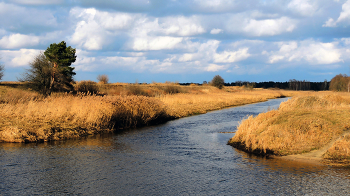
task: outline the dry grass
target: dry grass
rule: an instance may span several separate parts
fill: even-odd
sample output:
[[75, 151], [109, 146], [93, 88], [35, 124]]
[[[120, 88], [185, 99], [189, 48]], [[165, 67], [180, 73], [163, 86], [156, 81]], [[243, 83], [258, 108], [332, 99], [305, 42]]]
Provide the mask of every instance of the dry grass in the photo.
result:
[[350, 135], [348, 134], [339, 138], [327, 151], [324, 155], [324, 158], [332, 161], [338, 163], [346, 164], [349, 165], [350, 163]]
[[62, 96], [60, 97], [50, 97], [40, 101], [32, 100], [26, 103], [10, 104], [0, 104], [0, 141], [11, 142], [31, 142], [57, 140], [80, 137], [86, 135], [111, 131], [116, 129], [132, 127], [149, 124], [162, 119], [167, 118], [163, 104], [157, 100], [145, 97], [131, 96], [126, 97], [116, 96], [107, 97], [87, 96], [83, 97], [71, 96]]
[[192, 93], [183, 93], [172, 95], [164, 95], [159, 98], [167, 107], [167, 113], [171, 116], [179, 118], [195, 114], [202, 114], [212, 110], [216, 110], [228, 107], [236, 106], [253, 103], [265, 101], [275, 98], [287, 96], [291, 96], [295, 92], [285, 91], [261, 90], [248, 91], [242, 88], [227, 88], [227, 87], [223, 90], [218, 90], [217, 88], [209, 86], [204, 87], [188, 87], [188, 90]]
[[44, 97], [36, 92], [25, 90], [18, 88], [14, 88], [6, 86], [0, 86], [0, 104], [4, 104], [5, 103], [10, 104], [23, 103], [27, 102], [31, 100], [40, 100]]
[[[45, 98], [35, 92], [4, 86], [0, 86], [0, 133], [0, 141], [11, 142], [32, 142], [58, 140], [74, 138], [97, 133], [114, 131], [119, 129], [145, 125], [162, 122], [168, 119], [177, 118], [219, 109], [227, 107], [240, 105], [263, 101], [273, 98], [284, 96], [289, 96], [297, 92], [285, 91], [263, 90], [249, 90], [239, 87], [228, 87], [221, 90], [211, 86], [200, 86], [196, 85], [188, 86], [183, 86], [173, 83], [159, 84], [161, 83], [154, 83], [149, 85], [141, 84], [98, 84], [99, 88], [107, 96], [85, 96], [82, 94], [74, 96], [70, 94], [53, 94], [49, 97]], [[147, 96], [136, 96], [132, 94], [141, 94]]]
[[[341, 93], [316, 93], [306, 96], [298, 96], [281, 104], [279, 109], [260, 114], [255, 117], [250, 116], [247, 120], [242, 121], [234, 137], [230, 139], [229, 144], [246, 151], [257, 153], [265, 154], [288, 155], [308, 152], [323, 147], [336, 139], [350, 128], [350, 98], [349, 94]], [[335, 149], [348, 149], [350, 145], [346, 146], [346, 141], [340, 141], [336, 143], [337, 147], [332, 147]], [[331, 155], [334, 150], [324, 158], [339, 156], [337, 155]], [[347, 147], [343, 148], [339, 147], [341, 142]]]

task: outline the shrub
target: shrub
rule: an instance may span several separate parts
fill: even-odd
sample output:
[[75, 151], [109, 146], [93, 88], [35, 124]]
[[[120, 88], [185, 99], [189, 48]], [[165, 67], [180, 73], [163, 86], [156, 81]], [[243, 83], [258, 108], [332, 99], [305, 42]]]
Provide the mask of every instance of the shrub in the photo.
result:
[[164, 92], [167, 94], [176, 94], [181, 92], [181, 88], [178, 86], [173, 85], [169, 85], [164, 88]]
[[94, 82], [89, 80], [87, 81], [82, 81], [78, 82], [75, 86], [75, 91], [83, 93], [87, 93], [96, 94], [99, 92], [99, 88], [96, 82]]
[[149, 94], [142, 89], [139, 84], [135, 83], [136, 84], [129, 85], [127, 88], [130, 93], [130, 94], [135, 95], [149, 96]]
[[109, 79], [107, 75], [103, 74], [104, 75], [98, 75], [97, 80], [98, 78], [98, 81], [103, 83], [106, 84], [109, 82]]
[[331, 80], [329, 89], [333, 91], [348, 91], [348, 87], [350, 80], [350, 78], [345, 74], [341, 74], [337, 75]]
[[221, 76], [218, 75], [214, 76], [214, 77], [211, 82], [211, 85], [217, 87], [217, 88], [222, 89], [224, 85], [224, 80]]

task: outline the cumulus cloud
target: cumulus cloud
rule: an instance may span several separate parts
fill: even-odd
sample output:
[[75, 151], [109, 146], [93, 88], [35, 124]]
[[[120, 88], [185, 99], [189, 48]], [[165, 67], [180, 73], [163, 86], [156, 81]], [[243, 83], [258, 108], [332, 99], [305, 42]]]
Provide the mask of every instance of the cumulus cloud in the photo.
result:
[[326, 43], [318, 42], [311, 40], [305, 40], [307, 41], [302, 41], [298, 43], [296, 42], [279, 43], [280, 47], [280, 50], [276, 52], [272, 52], [272, 54], [269, 58], [269, 63], [275, 63], [284, 60], [288, 62], [299, 61], [303, 60], [311, 64], [331, 64], [340, 62], [344, 61], [341, 58], [341, 50], [337, 48], [337, 43]]
[[216, 72], [221, 70], [225, 70], [226, 69], [224, 65], [210, 64], [208, 64], [210, 65], [206, 67], [205, 70], [209, 72]]
[[311, 16], [315, 13], [317, 9], [317, 5], [313, 4], [308, 0], [293, 0], [288, 4], [288, 8], [289, 8], [294, 11], [304, 16]]
[[200, 20], [196, 17], [189, 17], [179, 16], [177, 17], [171, 17], [163, 19], [161, 24], [160, 25], [160, 26], [167, 35], [190, 36], [204, 33], [205, 29], [200, 25]]
[[347, 25], [349, 25], [350, 15], [350, 0], [347, 0], [342, 6], [342, 10], [340, 14], [340, 15], [337, 20], [332, 19], [334, 18], [329, 18], [323, 25], [323, 27], [336, 27], [338, 23], [343, 23]]
[[7, 49], [12, 49], [25, 47], [29, 47], [34, 46], [38, 44], [40, 40], [38, 36], [26, 35], [20, 34], [16, 33], [18, 34], [12, 34], [8, 36], [5, 36], [0, 39], [0, 48]]
[[236, 1], [226, 0], [194, 0], [195, 5], [194, 9], [204, 10], [207, 12], [223, 12], [231, 10], [237, 7], [237, 5]]
[[30, 49], [21, 49], [19, 50], [0, 50], [0, 56], [2, 57], [1, 61], [2, 60], [6, 66], [13, 67], [19, 67], [28, 66], [30, 62], [32, 62], [35, 56], [39, 54], [41, 52], [40, 50]]
[[156, 50], [173, 49], [177, 47], [179, 43], [184, 39], [180, 37], [161, 36], [157, 36], [159, 37], [151, 37], [135, 38], [132, 46], [133, 50], [139, 51]]
[[117, 34], [118, 34], [118, 30], [122, 30], [128, 28], [130, 24], [133, 20], [134, 16], [124, 13], [114, 13], [102, 12], [97, 10], [93, 8], [85, 9], [77, 8], [73, 8], [70, 12], [71, 17], [76, 18], [78, 21], [75, 28], [75, 31], [71, 37], [71, 42], [78, 45], [78, 46], [88, 50], [98, 50], [102, 49], [104, 45], [108, 43], [109, 38], [111, 38]]
[[282, 17], [278, 19], [272, 19], [260, 20], [250, 19], [248, 23], [243, 27], [243, 31], [253, 36], [271, 36], [280, 34], [286, 32], [292, 32], [296, 27], [296, 21], [287, 17]]
[[65, 1], [61, 0], [49, 0], [51, 1], [43, 0], [12, 0], [12, 2], [20, 4], [29, 5], [44, 5], [57, 4], [61, 4]]
[[213, 34], [218, 34], [224, 31], [221, 29], [220, 29], [215, 28], [211, 30], [210, 33]]
[[236, 51], [225, 51], [221, 53], [218, 53], [214, 54], [214, 62], [217, 63], [231, 63], [243, 60], [248, 58], [250, 55], [248, 52], [248, 48], [243, 48]]

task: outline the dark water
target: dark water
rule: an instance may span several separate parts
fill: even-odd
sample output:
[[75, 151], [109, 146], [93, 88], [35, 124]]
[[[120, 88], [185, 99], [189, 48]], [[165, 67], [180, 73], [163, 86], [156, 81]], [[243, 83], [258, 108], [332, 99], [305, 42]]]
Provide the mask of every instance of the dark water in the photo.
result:
[[235, 134], [218, 132], [235, 131], [239, 121], [249, 115], [254, 115], [277, 107], [283, 99], [228, 109], [172, 121], [163, 125], [127, 131], [121, 134], [95, 136], [83, 139], [40, 144], [0, 144], [0, 195], [137, 195], [350, 195], [350, 170], [330, 167], [310, 165], [302, 163], [255, 157], [239, 151], [225, 144]]

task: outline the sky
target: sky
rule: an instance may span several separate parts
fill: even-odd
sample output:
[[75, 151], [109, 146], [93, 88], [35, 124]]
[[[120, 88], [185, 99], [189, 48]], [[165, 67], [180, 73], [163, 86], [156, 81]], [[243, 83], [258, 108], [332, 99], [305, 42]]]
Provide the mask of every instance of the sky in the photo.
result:
[[90, 80], [97, 81], [98, 74], [107, 74], [110, 82], [146, 83], [170, 81], [184, 83], [209, 81], [216, 75], [222, 76], [226, 82], [243, 81], [257, 82], [270, 81], [283, 82], [292, 79], [316, 82], [326, 80], [330, 81], [337, 74], [350, 74], [350, 0], [169, 0], [11, 0], [0, 0], [0, 63], [6, 66], [3, 81], [16, 81], [29, 67], [35, 56], [46, 50], [50, 44], [65, 41], [67, 45], [76, 48], [77, 59], [73, 66], [76, 72], [75, 81]]

